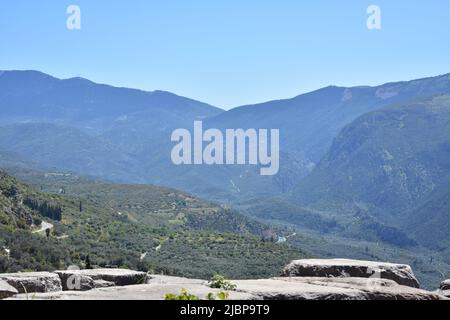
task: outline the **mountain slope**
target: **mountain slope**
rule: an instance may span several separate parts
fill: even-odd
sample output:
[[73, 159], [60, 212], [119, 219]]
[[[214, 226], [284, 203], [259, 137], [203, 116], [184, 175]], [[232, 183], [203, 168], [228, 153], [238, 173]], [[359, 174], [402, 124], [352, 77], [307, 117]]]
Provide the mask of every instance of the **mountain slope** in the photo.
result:
[[82, 78], [74, 78], [62, 80], [36, 71], [2, 71], [0, 75], [0, 111], [2, 115], [1, 123], [12, 123], [28, 121], [39, 122], [54, 122], [72, 125], [95, 132], [100, 132], [113, 129], [115, 125], [127, 122], [133, 117], [139, 119], [142, 115], [146, 115], [146, 121], [150, 121], [154, 124], [160, 123], [160, 128], [165, 124], [176, 127], [178, 123], [186, 120], [190, 122], [198, 118], [203, 118], [219, 114], [222, 110], [203, 103], [167, 92], [160, 91], [148, 92], [134, 89], [113, 87], [108, 85], [98, 84]]
[[202, 200], [191, 195], [177, 190], [150, 185], [136, 185], [114, 184], [78, 176], [70, 173], [58, 171], [41, 171], [33, 169], [27, 169], [16, 167], [5, 168], [8, 172], [24, 181], [35, 188], [50, 194], [59, 194], [63, 191], [65, 197], [73, 197], [100, 207], [106, 208], [127, 217], [131, 220], [155, 227], [168, 227], [177, 229], [206, 230], [217, 232], [228, 232], [242, 234], [252, 234], [258, 236], [262, 236], [270, 231], [270, 227], [243, 216], [237, 212], [226, 207]]
[[[194, 204], [183, 204], [181, 200], [188, 201], [186, 194], [154, 187], [136, 186], [119, 186], [91, 183], [90, 188], [85, 184], [89, 181], [69, 174], [44, 174], [22, 171], [22, 176], [27, 176], [46, 189], [57, 184], [67, 190], [66, 195], [38, 192], [0, 171], [0, 272], [32, 270], [45, 270], [64, 269], [73, 264], [84, 267], [89, 260], [92, 265], [125, 267], [177, 275], [198, 277], [207, 279], [215, 273], [221, 273], [229, 277], [257, 277], [277, 275], [281, 267], [292, 259], [305, 256], [300, 250], [262, 240], [257, 222], [253, 228], [250, 220], [231, 212], [222, 214], [236, 215], [235, 219], [221, 219], [220, 207], [189, 198]], [[43, 234], [33, 232], [42, 219], [54, 226], [48, 237]], [[79, 197], [69, 194], [69, 190], [77, 186], [90, 192]], [[181, 213], [186, 213], [186, 224], [172, 223], [171, 219]], [[49, 216], [53, 211], [48, 208], [53, 208], [61, 216]], [[191, 217], [202, 216], [201, 223]], [[145, 215], [153, 215], [153, 219], [146, 219]], [[146, 190], [138, 194], [134, 193], [140, 189]], [[131, 196], [141, 200], [135, 203]], [[155, 221], [164, 222], [156, 225]], [[198, 222], [191, 225], [189, 221]]]
[[[363, 87], [347, 88], [329, 87], [290, 99], [237, 108], [226, 112], [203, 103], [164, 92], [148, 92], [97, 84], [82, 78], [62, 80], [34, 71], [13, 71], [0, 73], [0, 123], [3, 127], [0, 132], [5, 138], [0, 140], [0, 151], [17, 153], [24, 159], [45, 167], [53, 166], [118, 182], [155, 184], [184, 190], [209, 199], [229, 202], [286, 194], [303, 178], [308, 175], [328, 149], [333, 139], [343, 127], [362, 115], [390, 104], [415, 98], [450, 92], [450, 75], [404, 82], [386, 84], [378, 87]], [[281, 135], [281, 161], [279, 175], [272, 177], [261, 177], [256, 166], [174, 166], [170, 158], [170, 152], [174, 144], [170, 140], [172, 130], [179, 128], [191, 129], [196, 118], [205, 120], [204, 126], [222, 129], [247, 128], [279, 128]], [[30, 132], [27, 136], [18, 129], [12, 130], [9, 125], [29, 126], [24, 132]], [[52, 125], [48, 129], [37, 127], [48, 123]], [[19, 141], [19, 146], [12, 145], [11, 141]]]
[[[261, 104], [239, 107], [207, 120], [205, 126], [223, 128], [275, 128], [280, 129], [281, 149], [281, 155], [280, 173], [275, 177], [270, 178], [244, 174], [245, 179], [236, 179], [235, 183], [242, 193], [251, 192], [252, 188], [258, 188], [269, 191], [272, 195], [287, 193], [304, 177], [309, 174], [314, 167], [327, 152], [337, 134], [347, 125], [365, 113], [380, 109], [394, 103], [406, 102], [412, 99], [432, 96], [438, 94], [450, 93], [450, 74], [441, 76], [404, 82], [390, 83], [375, 87], [355, 87], [351, 88], [335, 87], [328, 87], [290, 99], [268, 102]], [[235, 168], [234, 176], [240, 176], [245, 172], [246, 168]]]
[[[100, 138], [126, 153], [137, 153], [146, 148], [152, 148], [162, 141], [170, 141], [170, 134], [175, 129], [192, 125], [194, 120], [207, 118], [219, 114], [222, 110], [204, 103], [163, 91], [148, 92], [129, 88], [120, 88], [97, 83], [81, 78], [59, 79], [37, 71], [2, 71], [0, 75], [0, 111], [2, 115], [0, 125], [23, 123], [47, 123], [76, 128], [87, 134]], [[131, 175], [127, 180], [136, 182]]]
[[[396, 102], [404, 102], [415, 98], [450, 92], [450, 74], [441, 76], [405, 82], [391, 83], [376, 87], [363, 87], [347, 88], [329, 87], [291, 99], [241, 107], [205, 119], [204, 128], [218, 128], [224, 130], [232, 128], [279, 128], [281, 135], [280, 173], [273, 177], [260, 176], [258, 167], [248, 166], [203, 166], [177, 167], [172, 165], [169, 156], [172, 145], [163, 137], [155, 144], [148, 145], [138, 156], [150, 178], [150, 182], [189, 191], [206, 198], [234, 203], [241, 200], [287, 194], [304, 177], [311, 171], [328, 149], [333, 139], [345, 125], [367, 112], [381, 108]], [[192, 129], [192, 123], [186, 127]]]
[[433, 96], [450, 92], [450, 74], [440, 76], [410, 81], [390, 83], [375, 87], [329, 87], [298, 96], [292, 99], [273, 101], [260, 104], [240, 107], [218, 115], [209, 121], [210, 126], [222, 128], [278, 128], [282, 131], [283, 147], [287, 150], [291, 150], [303, 153], [310, 161], [318, 162], [331, 145], [333, 139], [343, 127], [365, 113], [396, 103], [405, 102], [416, 98]]
[[[222, 110], [200, 102], [163, 91], [148, 92], [132, 89], [115, 87], [99, 84], [80, 78], [62, 80], [36, 71], [5, 71], [0, 73], [0, 151], [18, 154], [21, 159], [33, 162], [42, 167], [54, 167], [121, 182], [140, 183], [157, 181], [160, 173], [168, 172], [170, 177], [176, 177], [175, 169], [170, 160], [171, 133], [174, 129], [192, 126], [194, 120], [202, 119], [219, 114]], [[147, 164], [149, 169], [156, 168], [154, 171], [147, 173]], [[163, 161], [163, 167], [158, 166], [158, 161]], [[166, 179], [163, 173], [159, 180]]]
[[39, 164], [43, 167], [55, 167], [72, 171], [83, 172], [87, 175], [107, 176], [115, 180], [124, 180], [134, 177], [135, 180], [139, 175], [134, 172], [134, 168], [131, 164], [132, 160], [125, 152], [101, 138], [91, 136], [76, 128], [72, 127], [46, 123], [25, 123], [21, 124], [13, 124], [0, 127], [0, 152], [5, 153], [13, 154], [22, 160], [26, 160]]
[[[156, 179], [151, 182], [189, 191], [207, 198], [222, 201], [230, 201], [234, 203], [254, 198], [273, 196], [281, 196], [289, 193], [300, 180], [307, 176], [324, 155], [340, 130], [360, 116], [368, 112], [382, 108], [397, 102], [405, 102], [418, 97], [426, 97], [437, 94], [450, 92], [450, 74], [441, 76], [405, 82], [391, 83], [376, 87], [358, 87], [350, 88], [328, 87], [287, 100], [273, 101], [256, 105], [239, 107], [205, 120], [204, 127], [224, 130], [232, 128], [254, 129], [275, 128], [280, 129], [281, 148], [280, 161], [280, 172], [274, 177], [259, 176], [259, 169], [251, 166], [221, 166], [217, 167], [195, 166], [178, 168], [169, 166], [170, 144], [161, 144], [156, 150], [165, 150], [157, 155], [145, 151], [142, 155], [142, 163], [147, 164], [146, 170]], [[201, 182], [193, 184], [192, 180]]]
[[441, 185], [437, 186], [430, 196], [425, 199], [421, 204], [416, 207], [401, 220], [404, 229], [413, 234], [417, 240], [426, 245], [441, 251], [442, 256], [445, 256], [448, 261], [450, 261], [450, 238], [448, 234], [450, 227], [450, 179], [446, 179]]
[[[390, 107], [364, 115], [342, 130], [327, 154], [322, 160], [312, 174], [299, 184], [294, 193], [293, 200], [311, 208], [326, 211], [333, 211], [336, 216], [349, 214], [356, 212], [363, 212], [384, 223], [404, 229], [406, 212], [411, 211], [421, 216], [419, 220], [431, 215], [416, 208], [430, 197], [450, 176], [450, 164], [448, 160], [450, 156], [450, 95], [444, 95]], [[434, 239], [435, 243], [441, 241], [448, 241], [449, 235], [441, 234], [442, 238]], [[450, 220], [449, 216], [441, 215], [440, 223], [446, 224]], [[414, 237], [417, 230], [408, 228], [410, 236]]]

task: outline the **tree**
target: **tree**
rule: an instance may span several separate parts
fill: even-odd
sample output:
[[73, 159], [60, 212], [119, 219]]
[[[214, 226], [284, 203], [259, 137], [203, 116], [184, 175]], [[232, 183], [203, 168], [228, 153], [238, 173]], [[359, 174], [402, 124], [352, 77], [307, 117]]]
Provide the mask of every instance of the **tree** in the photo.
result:
[[90, 258], [89, 253], [86, 257], [85, 262], [85, 268], [88, 269], [92, 269], [91, 261]]
[[38, 217], [34, 217], [36, 218], [33, 218], [33, 222], [35, 226], [41, 226], [42, 222], [42, 219]]
[[57, 203], [51, 203], [47, 201], [43, 201], [38, 199], [31, 198], [27, 198], [24, 200], [24, 204], [30, 208], [34, 210], [39, 212], [42, 216], [47, 217], [53, 220], [60, 221], [61, 221], [62, 217], [62, 210], [61, 206]]

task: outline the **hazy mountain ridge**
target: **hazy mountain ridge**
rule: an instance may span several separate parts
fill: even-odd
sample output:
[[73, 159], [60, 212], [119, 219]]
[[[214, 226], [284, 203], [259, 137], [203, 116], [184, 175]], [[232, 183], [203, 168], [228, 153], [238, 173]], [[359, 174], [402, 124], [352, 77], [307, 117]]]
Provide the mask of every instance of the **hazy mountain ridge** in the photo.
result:
[[[450, 156], [450, 94], [393, 106], [366, 114], [349, 125], [338, 135], [329, 151], [313, 172], [299, 184], [294, 193], [295, 201], [308, 207], [331, 211], [337, 216], [363, 212], [380, 221], [407, 231], [410, 237], [418, 239], [429, 246], [430, 241], [424, 241], [425, 234], [419, 230], [426, 225], [431, 225], [436, 213], [417, 208], [422, 202], [430, 201], [435, 193], [448, 181], [450, 166], [448, 160]], [[450, 221], [449, 216], [442, 213], [436, 215], [441, 227]], [[439, 233], [442, 237], [434, 236], [434, 245], [448, 241], [448, 235]], [[436, 198], [431, 203], [437, 205], [443, 200]], [[425, 207], [432, 209], [429, 202]], [[416, 221], [414, 228], [411, 222]], [[414, 213], [420, 216], [414, 218]], [[440, 229], [437, 223], [434, 227]]]
[[283, 133], [283, 147], [304, 153], [311, 161], [318, 162], [327, 150], [333, 139], [343, 127], [365, 113], [396, 103], [405, 102], [417, 98], [431, 96], [450, 92], [450, 74], [445, 75], [409, 81], [390, 83], [374, 87], [338, 87], [332, 86], [301, 95], [291, 99], [266, 102], [261, 104], [239, 107], [218, 115], [208, 122], [214, 127], [243, 128], [280, 128]]
[[[226, 112], [206, 104], [165, 92], [148, 92], [97, 84], [81, 78], [62, 80], [35, 71], [3, 72], [0, 78], [0, 109], [3, 115], [0, 124], [23, 122], [53, 123], [62, 126], [75, 127], [91, 137], [79, 137], [93, 145], [102, 144], [108, 147], [85, 148], [82, 143], [75, 143], [72, 152], [66, 153], [60, 144], [47, 145], [47, 149], [40, 150], [26, 145], [27, 139], [22, 140], [25, 152], [19, 153], [26, 159], [45, 166], [52, 153], [58, 155], [58, 159], [51, 159], [52, 165], [84, 174], [95, 174], [101, 178], [121, 182], [157, 184], [182, 189], [213, 200], [232, 201], [286, 194], [303, 178], [308, 175], [331, 145], [333, 139], [344, 126], [363, 114], [397, 102], [442, 93], [450, 92], [450, 75], [388, 84], [376, 87], [357, 87], [351, 88], [329, 87], [290, 99], [237, 108]], [[248, 166], [178, 167], [172, 164], [169, 153], [173, 145], [170, 141], [170, 133], [177, 128], [191, 128], [195, 119], [204, 119], [204, 127], [231, 128], [279, 128], [281, 133], [281, 171], [276, 177], [261, 177], [258, 173], [258, 168]], [[0, 144], [0, 150], [16, 152], [6, 144]], [[75, 164], [71, 159], [81, 145], [81, 151]], [[32, 135], [39, 137], [42, 133], [37, 129]], [[43, 137], [43, 141], [54, 139]]]
[[[409, 101], [418, 98], [432, 96], [437, 94], [450, 93], [450, 74], [440, 76], [410, 81], [390, 83], [375, 87], [355, 87], [351, 88], [337, 87], [328, 87], [290, 99], [267, 102], [262, 104], [239, 107], [220, 114], [206, 121], [205, 126], [217, 128], [276, 128], [280, 129], [281, 148], [282, 154], [280, 166], [281, 170], [278, 176], [271, 178], [251, 177], [257, 181], [250, 184], [250, 188], [262, 188], [269, 191], [273, 194], [284, 194], [292, 190], [299, 180], [307, 176], [327, 152], [334, 139], [345, 126], [364, 114], [396, 103]], [[246, 189], [246, 182], [236, 181], [242, 192], [251, 192]]]
[[0, 109], [3, 114], [2, 123], [25, 121], [44, 122], [56, 122], [78, 126], [83, 129], [99, 133], [112, 128], [116, 122], [124, 121], [128, 116], [145, 112], [157, 117], [161, 113], [160, 120], [171, 121], [167, 116], [171, 116], [177, 119], [182, 112], [184, 118], [190, 118], [194, 119], [212, 116], [222, 112], [222, 110], [194, 100], [178, 96], [169, 92], [159, 91], [148, 92], [134, 89], [114, 87], [95, 83], [83, 78], [59, 79], [37, 71], [4, 71], [0, 77]]

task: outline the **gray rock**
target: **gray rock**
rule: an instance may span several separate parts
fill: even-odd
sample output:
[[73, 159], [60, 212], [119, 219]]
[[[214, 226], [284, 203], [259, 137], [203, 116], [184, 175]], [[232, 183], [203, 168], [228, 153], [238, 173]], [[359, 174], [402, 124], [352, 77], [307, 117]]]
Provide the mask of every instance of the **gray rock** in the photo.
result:
[[311, 259], [309, 260], [299, 260], [293, 261], [283, 269], [283, 277], [323, 277], [327, 278], [331, 277], [342, 278], [348, 277], [380, 279], [387, 279], [395, 281], [398, 284], [415, 288], [419, 288], [419, 283], [414, 274], [410, 266], [401, 264], [397, 264], [378, 262], [338, 259]]
[[300, 277], [298, 278], [277, 278], [265, 280], [248, 280], [234, 281], [237, 285], [238, 291], [245, 292], [257, 297], [262, 300], [443, 300], [446, 298], [438, 294], [406, 286], [402, 286], [391, 280], [383, 279], [355, 278], [326, 278]]
[[[158, 283], [128, 286], [96, 289], [91, 291], [81, 292], [68, 291], [57, 293], [48, 293], [33, 295], [34, 300], [164, 300], [166, 294], [173, 294], [177, 295], [181, 294], [182, 289], [186, 289], [188, 293], [196, 296], [201, 299], [205, 299], [209, 293], [219, 293], [220, 290], [210, 288], [204, 285], [196, 284], [187, 285], [186, 283], [177, 283], [175, 281], [171, 283]], [[246, 293], [234, 292], [230, 292], [230, 300], [248, 300], [254, 298], [252, 295]], [[26, 299], [25, 295], [17, 295], [8, 299], [17, 300], [21, 300]]]
[[62, 291], [62, 284], [60, 279], [58, 275], [54, 273], [46, 272], [25, 272], [27, 273], [0, 274], [0, 279], [6, 282], [13, 287], [19, 291], [19, 293], [36, 293], [55, 292]]
[[450, 290], [450, 279], [448, 280], [446, 280], [442, 282], [440, 286], [440, 290]]
[[84, 275], [79, 272], [75, 271], [56, 271], [61, 280], [62, 286], [63, 291], [87, 291], [96, 288], [95, 281], [91, 277]]
[[6, 282], [2, 280], [0, 280], [0, 299], [4, 299], [15, 295], [19, 293], [18, 290], [13, 287]]
[[208, 281], [204, 280], [194, 279], [185, 278], [181, 277], [177, 277], [160, 275], [149, 275], [148, 274], [146, 283], [149, 284], [182, 284], [187, 286], [194, 285], [207, 285]]
[[103, 280], [94, 280], [95, 288], [104, 288], [113, 287], [116, 285], [112, 282]]
[[[402, 286], [391, 280], [383, 279], [355, 278], [312, 278], [308, 277], [290, 278], [283, 277], [263, 280], [239, 280], [233, 281], [237, 286], [236, 291], [229, 292], [229, 300], [357, 300], [447, 300], [442, 295], [406, 286]], [[155, 276], [150, 276], [147, 284], [120, 287], [104, 288], [83, 292], [68, 291], [55, 293], [45, 293], [33, 295], [33, 299], [68, 300], [163, 300], [166, 294], [180, 294], [182, 289], [186, 289], [188, 293], [203, 299], [210, 293], [217, 293], [221, 291], [206, 286], [206, 281], [173, 277]], [[9, 299], [26, 299], [26, 295], [16, 295]]]
[[90, 270], [58, 271], [58, 273], [63, 273], [66, 275], [71, 275], [76, 274], [85, 277], [91, 277], [94, 281], [98, 280], [102, 280], [114, 283], [115, 286], [124, 286], [141, 284], [145, 283], [147, 278], [147, 274], [143, 272], [134, 271], [125, 269], [94, 269]]

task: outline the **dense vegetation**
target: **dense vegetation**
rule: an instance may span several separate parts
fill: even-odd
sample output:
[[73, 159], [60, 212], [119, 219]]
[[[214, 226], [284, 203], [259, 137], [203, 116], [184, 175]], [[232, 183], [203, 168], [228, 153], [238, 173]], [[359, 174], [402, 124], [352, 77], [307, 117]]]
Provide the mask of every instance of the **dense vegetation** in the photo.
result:
[[[124, 267], [159, 273], [208, 279], [218, 272], [230, 278], [254, 278], [278, 275], [282, 267], [291, 260], [303, 257], [303, 253], [286, 245], [278, 244], [264, 237], [267, 228], [225, 208], [201, 201], [186, 194], [163, 188], [139, 186], [121, 186], [80, 181], [70, 184], [71, 178], [47, 180], [41, 175], [42, 189], [65, 190], [66, 195], [37, 192], [2, 173], [1, 186], [2, 222], [0, 226], [0, 272], [9, 272], [29, 270], [46, 270], [63, 269], [73, 264], [81, 266]], [[15, 211], [15, 206], [27, 211], [34, 221], [48, 221], [55, 226], [48, 237], [41, 233], [31, 233], [38, 228], [26, 223]], [[62, 213], [61, 220], [48, 218], [47, 207], [60, 208]], [[35, 201], [16, 201], [18, 196], [24, 199], [35, 199]], [[15, 190], [13, 199], [10, 192], [11, 188]]]
[[[429, 207], [433, 202], [436, 206], [444, 200], [450, 175], [450, 128], [448, 124], [450, 120], [450, 95], [444, 95], [393, 106], [364, 115], [348, 126], [338, 135], [329, 151], [314, 171], [299, 184], [291, 200], [309, 210], [329, 213], [341, 220], [350, 219], [357, 214], [364, 217], [359, 225], [360, 233], [367, 235], [368, 227], [375, 232], [380, 240], [401, 246], [409, 245], [418, 242], [436, 249], [442, 242], [449, 243], [450, 235], [438, 231], [449, 222], [448, 216]], [[427, 233], [421, 230], [425, 222], [429, 227], [432, 223], [437, 229], [428, 236], [435, 241], [427, 241]], [[417, 209], [424, 206], [429, 208], [428, 212]], [[434, 225], [433, 220], [440, 221]], [[415, 228], [410, 227], [414, 223]]]
[[26, 197], [23, 203], [30, 208], [36, 211], [41, 215], [48, 218], [53, 219], [51, 220], [61, 221], [62, 217], [62, 210], [60, 206], [56, 203], [51, 203], [45, 200], [41, 200], [34, 198]]

